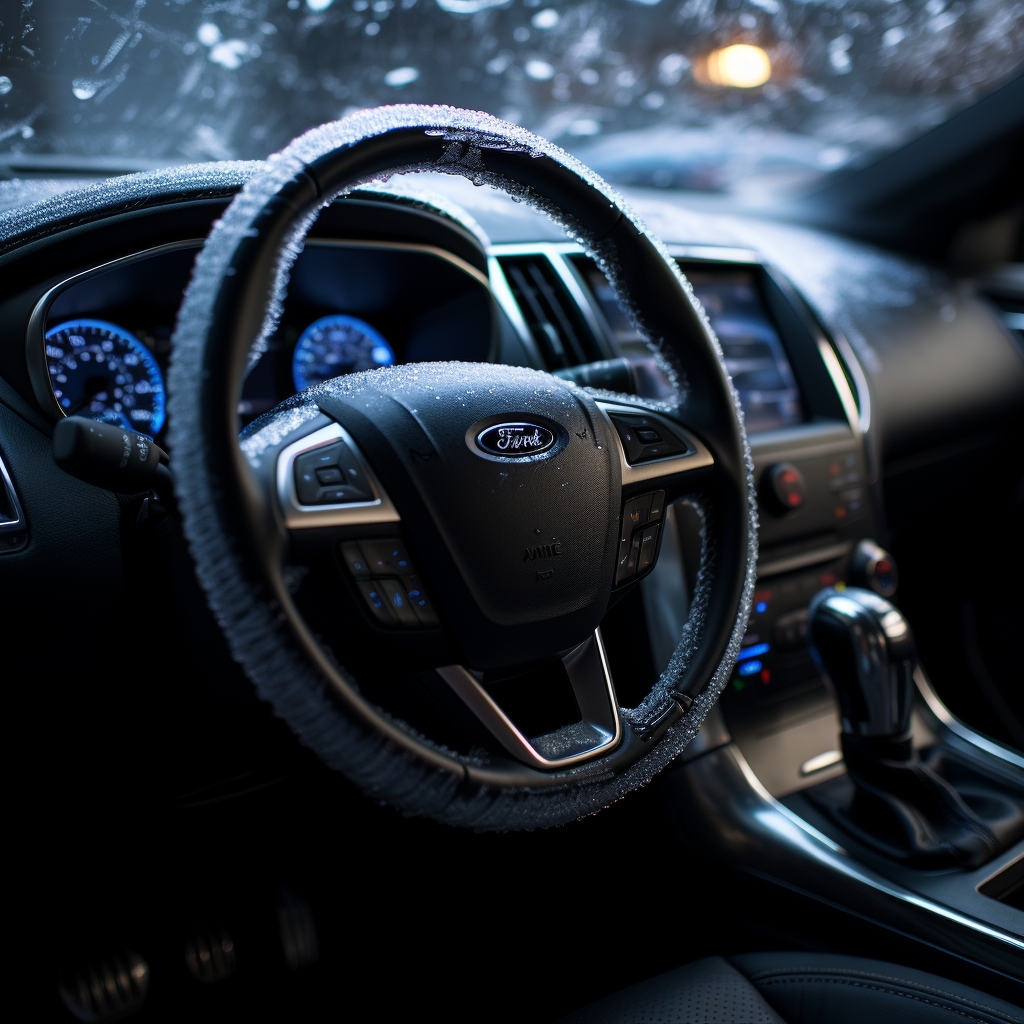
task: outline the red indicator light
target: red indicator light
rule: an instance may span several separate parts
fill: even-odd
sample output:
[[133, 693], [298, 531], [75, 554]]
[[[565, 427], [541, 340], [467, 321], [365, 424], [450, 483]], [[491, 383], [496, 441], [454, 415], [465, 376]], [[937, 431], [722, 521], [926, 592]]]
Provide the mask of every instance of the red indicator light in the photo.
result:
[[764, 668], [760, 674], [763, 685], [769, 685], [771, 677], [770, 670]]
[[791, 506], [795, 506], [800, 504], [800, 496], [795, 493], [790, 493], [787, 498], [788, 502]]
[[835, 511], [835, 517], [841, 519], [847, 515], [847, 511], [845, 507], [838, 507]]
[[840, 465], [836, 462], [830, 463], [829, 470], [830, 474], [834, 476], [838, 475], [840, 472]]
[[838, 579], [834, 574], [828, 573], [823, 573], [819, 578], [821, 585], [826, 587], [834, 585]]

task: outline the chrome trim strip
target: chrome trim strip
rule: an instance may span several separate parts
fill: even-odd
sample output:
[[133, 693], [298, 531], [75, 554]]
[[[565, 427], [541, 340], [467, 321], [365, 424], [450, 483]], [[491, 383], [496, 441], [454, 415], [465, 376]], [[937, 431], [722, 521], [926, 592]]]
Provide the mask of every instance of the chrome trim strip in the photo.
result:
[[613, 412], [634, 415], [660, 415], [646, 408], [611, 402], [597, 401], [597, 405], [606, 418], [608, 428], [615, 439], [619, 455], [622, 486], [692, 471], [714, 465], [714, 458], [706, 446], [689, 431], [668, 417], [664, 417], [683, 437], [693, 450], [682, 456], [674, 456], [634, 465], [627, 462], [624, 449], [617, 430], [607, 414]]
[[791, 847], [851, 879], [901, 901], [932, 913], [1020, 950], [1024, 951], [1024, 941], [1010, 934], [887, 881], [866, 868], [861, 868], [844, 849], [779, 802], [765, 789], [734, 744], [726, 748], [736, 761], [748, 785], [763, 806], [752, 811], [753, 816], [760, 825], [773, 833], [780, 842]]
[[606, 330], [602, 325], [590, 297], [589, 290], [584, 290], [573, 269], [564, 253], [548, 253], [548, 259], [558, 275], [559, 279], [580, 311], [593, 335], [594, 340], [601, 352], [603, 358], [610, 358], [619, 355], [610, 348], [606, 337]]
[[[562, 758], [549, 759], [540, 754], [525, 735], [519, 730], [471, 672], [460, 665], [437, 667], [436, 672], [454, 691], [509, 754], [532, 767], [541, 770], [557, 769], [589, 760], [609, 751], [619, 743], [622, 733], [621, 719], [618, 713], [617, 700], [599, 628], [592, 636], [562, 658], [585, 723], [607, 738], [593, 748]], [[604, 686], [596, 701], [590, 691], [586, 660], [592, 661], [596, 652]], [[596, 705], [608, 701], [604, 721], [600, 720], [603, 708]]]
[[488, 261], [491, 283], [491, 291], [500, 308], [512, 325], [525, 349], [536, 367], [543, 367], [544, 360], [526, 323], [521, 310], [515, 299], [497, 256], [489, 256]]
[[27, 527], [25, 517], [13, 483], [1, 453], [0, 455], [0, 488], [4, 489], [9, 497], [15, 515], [15, 519], [0, 518], [0, 532], [23, 532]]
[[123, 265], [131, 264], [157, 255], [188, 248], [198, 248], [202, 246], [204, 238], [184, 240], [146, 249], [97, 266], [64, 279], [47, 290], [36, 303], [29, 318], [26, 333], [26, 360], [30, 381], [35, 399], [42, 410], [56, 411], [58, 420], [67, 416], [54, 395], [45, 359], [45, 346], [46, 320], [50, 307], [58, 296], [67, 289], [85, 280]]
[[913, 677], [918, 690], [928, 708], [938, 721], [957, 737], [986, 753], [1018, 768], [1024, 769], [1024, 756], [1017, 752], [975, 731], [954, 715], [943, 703], [931, 684], [919, 664]]
[[848, 381], [832, 345], [824, 338], [819, 338], [817, 342], [819, 353], [839, 398], [851, 428], [856, 436], [860, 437], [861, 431], [860, 415]]
[[[276, 468], [276, 487], [279, 510], [286, 527], [293, 529], [400, 522], [400, 515], [366, 461], [354, 440], [340, 424], [332, 423], [292, 443], [279, 453]], [[297, 456], [340, 440], [344, 441], [365, 473], [377, 497], [373, 501], [328, 505], [306, 506], [298, 503], [294, 477], [294, 464]]]

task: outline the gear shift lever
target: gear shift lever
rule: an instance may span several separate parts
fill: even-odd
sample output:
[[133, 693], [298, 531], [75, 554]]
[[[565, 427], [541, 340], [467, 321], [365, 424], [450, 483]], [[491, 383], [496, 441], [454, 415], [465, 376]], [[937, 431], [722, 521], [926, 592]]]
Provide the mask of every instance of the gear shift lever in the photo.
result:
[[912, 633], [903, 615], [888, 601], [867, 589], [849, 588], [842, 592], [824, 590], [810, 602], [810, 631], [816, 657], [836, 688], [842, 723], [842, 747], [849, 781], [835, 780], [839, 787], [826, 783], [815, 803], [863, 843], [888, 856], [922, 867], [979, 866], [1024, 832], [1024, 818], [1018, 805], [993, 786], [970, 806], [956, 789], [916, 755], [909, 732], [916, 655]]
[[813, 643], [837, 691], [844, 734], [868, 738], [901, 737], [908, 732], [914, 671], [916, 660], [913, 637], [905, 618], [890, 602], [867, 590], [851, 588], [845, 592], [823, 591], [814, 598], [810, 607], [810, 620]]

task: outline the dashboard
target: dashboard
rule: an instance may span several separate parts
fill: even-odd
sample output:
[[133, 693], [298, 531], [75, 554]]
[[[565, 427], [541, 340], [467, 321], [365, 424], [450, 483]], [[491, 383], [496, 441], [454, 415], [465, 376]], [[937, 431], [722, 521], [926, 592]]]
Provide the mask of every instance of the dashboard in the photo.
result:
[[[918, 492], [942, 497], [944, 446], [994, 430], [1017, 414], [1024, 390], [1021, 355], [983, 298], [910, 261], [819, 232], [702, 215], [662, 202], [644, 208], [641, 195], [633, 200], [680, 265], [716, 330], [739, 395], [749, 433], [760, 507], [759, 582], [749, 633], [723, 702], [730, 726], [768, 789], [782, 796], [803, 784], [800, 767], [833, 726], [827, 691], [804, 643], [807, 599], [821, 586], [846, 581], [857, 544], [900, 528], [900, 507], [885, 498], [905, 486], [916, 517]], [[544, 218], [520, 205], [491, 206], [457, 183], [451, 194], [491, 236], [488, 244], [450, 216], [378, 197], [346, 199], [324, 210], [293, 270], [279, 324], [246, 379], [238, 408], [240, 426], [324, 377], [375, 366], [434, 360], [500, 361], [570, 376], [613, 374], [615, 388], [655, 399], [665, 392], [666, 375], [621, 309], [599, 267]], [[24, 513], [0, 539], [0, 568], [9, 594], [40, 574], [62, 580], [76, 564], [99, 594], [123, 589], [117, 503], [52, 466], [45, 433], [60, 416], [75, 412], [132, 426], [166, 444], [167, 373], [174, 325], [198, 246], [240, 182], [220, 186], [125, 212], [113, 187], [109, 199], [71, 217], [55, 202], [50, 225], [38, 236], [0, 235], [0, 267], [7, 288], [0, 298], [0, 450], [9, 474], [0, 490], [0, 520], [17, 497]], [[615, 681], [625, 703], [648, 690], [680, 634], [699, 553], [686, 545], [700, 530], [682, 507], [673, 512], [675, 541], [642, 589], [643, 609], [617, 607], [604, 628]], [[54, 652], [55, 676], [78, 681], [71, 702], [107, 684], [84, 671], [75, 653], [95, 642], [87, 621], [72, 620], [67, 655]], [[37, 636], [39, 626], [24, 608], [8, 608], [13, 631]], [[792, 733], [785, 759], [765, 737], [766, 725]], [[130, 584], [153, 602], [152, 573]], [[7, 542], [20, 522], [33, 547]], [[648, 629], [651, 651], [636, 643], [636, 628]], [[164, 606], [164, 620], [181, 612]]]

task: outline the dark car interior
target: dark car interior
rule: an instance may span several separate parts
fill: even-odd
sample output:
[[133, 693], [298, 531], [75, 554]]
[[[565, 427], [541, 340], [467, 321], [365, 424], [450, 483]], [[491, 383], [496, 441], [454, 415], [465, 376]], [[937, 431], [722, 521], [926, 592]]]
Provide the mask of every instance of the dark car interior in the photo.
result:
[[16, 163], [0, 186], [0, 613], [3, 647], [9, 1020], [670, 1021], [1024, 1021], [1024, 706], [1020, 632], [1024, 537], [1024, 79], [1016, 79], [925, 135], [770, 212], [737, 213], [638, 187], [622, 198], [569, 156], [494, 118], [412, 105], [360, 113], [302, 137], [275, 159], [42, 181]]

